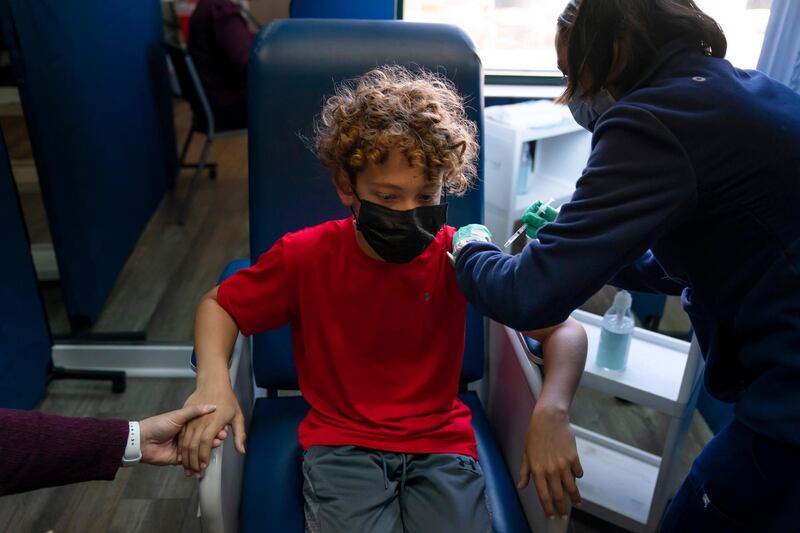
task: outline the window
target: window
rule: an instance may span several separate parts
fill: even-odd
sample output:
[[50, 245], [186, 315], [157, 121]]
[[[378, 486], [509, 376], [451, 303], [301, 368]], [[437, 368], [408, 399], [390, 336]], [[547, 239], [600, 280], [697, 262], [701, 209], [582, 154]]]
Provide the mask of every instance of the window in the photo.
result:
[[402, 0], [402, 18], [411, 21], [451, 23], [459, 26], [475, 41], [486, 73], [546, 76], [561, 76], [556, 67], [554, 44], [556, 21], [566, 4], [566, 0]]
[[726, 57], [734, 66], [744, 69], [755, 69], [757, 65], [763, 43], [770, 12], [771, 0], [695, 0], [698, 6], [710, 16], [714, 18], [724, 31], [728, 42], [728, 49]]
[[[459, 25], [475, 41], [486, 72], [493, 75], [504, 74], [555, 78], [561, 76], [556, 67], [554, 44], [557, 18], [567, 4], [566, 0], [401, 0], [401, 18], [412, 21], [449, 23]], [[696, 0], [699, 7], [716, 19], [726, 33], [729, 43], [727, 58], [739, 68], [755, 68], [763, 41], [772, 0]]]

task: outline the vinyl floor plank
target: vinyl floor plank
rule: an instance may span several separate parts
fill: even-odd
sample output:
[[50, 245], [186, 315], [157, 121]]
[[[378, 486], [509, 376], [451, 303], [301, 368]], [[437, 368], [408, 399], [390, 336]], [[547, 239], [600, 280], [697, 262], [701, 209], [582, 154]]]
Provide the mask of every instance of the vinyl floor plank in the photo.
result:
[[182, 529], [186, 516], [185, 509], [189, 501], [184, 499], [152, 499], [147, 507], [141, 522], [135, 532], [138, 533], [173, 533]]
[[[234, 258], [248, 256], [247, 210], [235, 207], [246, 203], [246, 191], [233, 189], [220, 197], [219, 201], [235, 204], [217, 211], [215, 215], [207, 218], [199, 235], [191, 249], [175, 272], [167, 290], [153, 316], [148, 327], [148, 338], [156, 340], [183, 339], [190, 343], [196, 309], [201, 297], [216, 284], [216, 280], [226, 264]], [[221, 182], [219, 186], [230, 187]]]
[[107, 529], [108, 533], [134, 533], [142, 530], [142, 525], [148, 515], [148, 511], [152, 504], [152, 500], [148, 499], [123, 499], [115, 509], [110, 523]]

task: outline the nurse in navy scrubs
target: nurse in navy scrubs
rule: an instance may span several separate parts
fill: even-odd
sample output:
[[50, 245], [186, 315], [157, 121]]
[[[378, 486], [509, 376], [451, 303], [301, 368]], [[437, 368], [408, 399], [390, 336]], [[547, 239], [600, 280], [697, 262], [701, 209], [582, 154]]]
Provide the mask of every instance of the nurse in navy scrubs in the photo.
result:
[[506, 255], [472, 226], [462, 227], [453, 240], [458, 280], [467, 298], [486, 316], [522, 331], [558, 324], [606, 283], [631, 290], [681, 295], [706, 361], [705, 384], [712, 396], [735, 404], [735, 420], [720, 432], [697, 458], [663, 518], [663, 531], [800, 531], [800, 96], [761, 73], [737, 69], [724, 59], [727, 44], [722, 29], [690, 0], [571, 0], [559, 18], [556, 42], [559, 64], [568, 82], [561, 101], [569, 104], [576, 120], [593, 133], [591, 155], [571, 200], [519, 255]]

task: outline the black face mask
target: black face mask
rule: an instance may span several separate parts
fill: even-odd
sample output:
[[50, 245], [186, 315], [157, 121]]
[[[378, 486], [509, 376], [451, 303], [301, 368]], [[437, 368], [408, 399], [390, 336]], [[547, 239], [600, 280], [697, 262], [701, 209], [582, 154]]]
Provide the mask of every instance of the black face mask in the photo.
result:
[[422, 253], [433, 240], [446, 222], [447, 214], [447, 204], [424, 206], [405, 211], [393, 210], [365, 200], [361, 200], [361, 206], [356, 221], [357, 227], [373, 250], [386, 261], [392, 263], [407, 263]]

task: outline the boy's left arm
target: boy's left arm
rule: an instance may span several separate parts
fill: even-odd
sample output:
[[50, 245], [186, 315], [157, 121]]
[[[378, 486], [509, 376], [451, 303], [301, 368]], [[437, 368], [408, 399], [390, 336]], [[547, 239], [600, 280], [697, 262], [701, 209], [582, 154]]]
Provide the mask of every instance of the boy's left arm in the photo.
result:
[[544, 382], [541, 396], [536, 403], [526, 437], [518, 488], [525, 488], [532, 477], [544, 511], [552, 519], [558, 511], [562, 518], [567, 518], [567, 508], [564, 493], [568, 493], [574, 505], [580, 504], [581, 498], [574, 479], [582, 477], [583, 472], [577, 453], [575, 437], [570, 425], [569, 410], [585, 366], [587, 347], [586, 335], [582, 326], [571, 318], [557, 326], [523, 333], [543, 344]]

